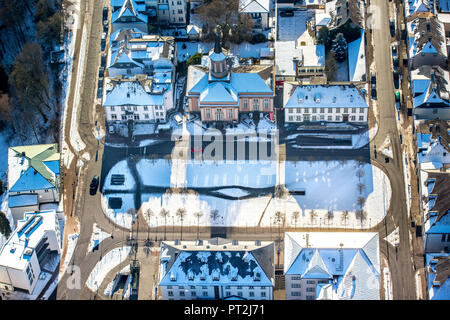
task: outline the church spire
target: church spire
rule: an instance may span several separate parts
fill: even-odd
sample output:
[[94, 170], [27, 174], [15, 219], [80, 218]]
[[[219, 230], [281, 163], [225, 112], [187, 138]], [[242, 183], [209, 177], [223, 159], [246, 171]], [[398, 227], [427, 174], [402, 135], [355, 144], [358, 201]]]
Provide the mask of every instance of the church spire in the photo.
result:
[[215, 43], [214, 52], [218, 54], [222, 52], [221, 41], [220, 28], [219, 25], [216, 29], [215, 36]]

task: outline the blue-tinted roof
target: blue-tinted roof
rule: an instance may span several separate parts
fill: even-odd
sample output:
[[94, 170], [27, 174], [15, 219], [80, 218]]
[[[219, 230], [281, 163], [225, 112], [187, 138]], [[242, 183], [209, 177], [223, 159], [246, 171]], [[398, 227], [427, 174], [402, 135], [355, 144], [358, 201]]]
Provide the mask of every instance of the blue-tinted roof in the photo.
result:
[[44, 162], [44, 163], [51, 171], [55, 173], [55, 175], [59, 175], [60, 173], [59, 161], [46, 161], [48, 162]]
[[10, 208], [11, 208], [36, 205], [38, 204], [38, 198], [37, 194], [23, 194], [25, 195], [20, 195], [10, 196], [8, 200], [8, 204]]
[[17, 181], [14, 185], [10, 190], [12, 192], [18, 192], [34, 190], [50, 189], [54, 189], [54, 186], [32, 167], [30, 167]]

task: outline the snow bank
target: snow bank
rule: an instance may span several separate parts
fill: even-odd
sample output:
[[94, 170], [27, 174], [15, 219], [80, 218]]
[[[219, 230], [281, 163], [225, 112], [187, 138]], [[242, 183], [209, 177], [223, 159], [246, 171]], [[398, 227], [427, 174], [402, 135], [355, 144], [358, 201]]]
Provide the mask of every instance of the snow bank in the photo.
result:
[[131, 250], [131, 246], [122, 247], [113, 249], [106, 254], [96, 265], [90, 274], [86, 282], [87, 287], [93, 291], [97, 291], [104, 279], [110, 271], [125, 260], [129, 254]]

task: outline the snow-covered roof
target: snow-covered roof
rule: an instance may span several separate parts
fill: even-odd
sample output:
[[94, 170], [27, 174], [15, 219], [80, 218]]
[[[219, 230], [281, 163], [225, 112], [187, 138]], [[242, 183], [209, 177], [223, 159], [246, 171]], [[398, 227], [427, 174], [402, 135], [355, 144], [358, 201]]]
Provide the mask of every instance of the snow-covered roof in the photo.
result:
[[429, 81], [427, 90], [425, 92], [418, 96], [413, 99], [413, 107], [415, 108], [422, 107], [420, 108], [427, 107], [433, 108], [442, 107], [450, 107], [450, 103], [449, 102], [442, 99], [439, 94], [436, 87], [430, 82]]
[[177, 285], [212, 285], [216, 284], [227, 285], [273, 286], [274, 268], [274, 242], [266, 242], [242, 241], [236, 243], [226, 239], [216, 238], [199, 242], [191, 241], [182, 241], [178, 243], [171, 241], [164, 241], [161, 246], [160, 261], [160, 286]]
[[363, 81], [366, 77], [366, 70], [365, 47], [365, 37], [364, 28], [361, 31], [361, 37], [354, 41], [348, 44], [348, 53], [349, 75], [349, 81]]
[[286, 275], [299, 275], [305, 279], [328, 279], [331, 286], [320, 287], [317, 295], [318, 299], [343, 299], [366, 300], [379, 300], [379, 282], [380, 266], [378, 233], [355, 233], [333, 232], [328, 233], [320, 232], [294, 233], [285, 233], [284, 270]]
[[188, 35], [197, 35], [199, 34], [201, 30], [198, 26], [190, 24], [190, 25], [187, 26], [186, 29]]
[[410, 37], [408, 42], [409, 46], [409, 57], [411, 58], [422, 53], [424, 54], [428, 53], [435, 54], [439, 54], [443, 56], [447, 56], [447, 51], [445, 35], [445, 30], [443, 25], [435, 15], [427, 18], [414, 18], [408, 25], [411, 29], [414, 35]]
[[14, 147], [10, 147], [8, 151], [8, 182], [9, 190], [13, 192], [20, 192], [32, 190], [52, 189], [57, 186], [56, 178], [59, 174], [59, 165], [60, 155], [58, 152], [57, 144], [47, 144], [43, 145], [21, 146]]
[[368, 108], [368, 105], [355, 86], [351, 85], [306, 85], [302, 86], [297, 86], [291, 94], [286, 97], [288, 99], [284, 107], [288, 108], [309, 107], [313, 108], [328, 107]]
[[32, 253], [41, 240], [49, 230], [56, 230], [58, 222], [57, 221], [56, 210], [51, 210], [47, 211], [42, 211], [38, 213], [25, 213], [25, 219], [17, 221], [17, 227], [2, 248], [0, 255], [0, 265], [20, 270], [24, 270], [28, 264]]
[[431, 300], [450, 300], [450, 281], [449, 276], [450, 257], [448, 253], [434, 253], [430, 254], [426, 254], [427, 278], [428, 298]]
[[129, 105], [138, 106], [142, 106], [163, 105], [164, 101], [164, 96], [160, 94], [151, 94], [145, 91], [141, 84], [135, 81], [123, 81], [117, 83], [111, 91], [106, 94], [105, 100], [103, 104], [105, 106], [125, 106]]
[[326, 46], [318, 44], [320, 45], [310, 45], [302, 46], [300, 47], [302, 51], [303, 65], [307, 67], [310, 66], [325, 66], [325, 47]]
[[406, 17], [408, 17], [415, 13], [426, 12], [432, 12], [433, 8], [432, 4], [431, 6], [428, 0], [411, 0], [409, 1], [405, 1], [405, 7]]
[[123, 17], [127, 18], [132, 17], [136, 18], [138, 20], [133, 23], [140, 22], [147, 23], [148, 21], [148, 17], [140, 13], [145, 11], [145, 5], [141, 6], [137, 5], [135, 0], [124, 0], [123, 3], [122, 7], [120, 9], [113, 12], [111, 18], [111, 23], [115, 23], [119, 21], [116, 21], [120, 19]]
[[315, 22], [316, 26], [327, 26], [329, 25], [331, 21], [331, 17], [329, 13], [325, 12], [321, 12], [317, 10], [315, 12]]
[[240, 4], [241, 6], [240, 11], [243, 13], [267, 13], [269, 12], [270, 0], [240, 0]]
[[275, 54], [276, 74], [283, 76], [296, 76], [296, 63], [293, 59], [300, 61], [302, 60], [302, 50], [300, 47], [296, 48], [296, 41], [275, 41]]

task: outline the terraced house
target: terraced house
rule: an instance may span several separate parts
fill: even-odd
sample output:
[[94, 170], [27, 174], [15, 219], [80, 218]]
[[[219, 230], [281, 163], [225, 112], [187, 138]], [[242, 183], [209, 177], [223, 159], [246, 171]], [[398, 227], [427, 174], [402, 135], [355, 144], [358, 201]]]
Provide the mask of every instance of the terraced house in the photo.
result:
[[198, 66], [190, 66], [188, 71], [187, 88], [188, 112], [200, 113], [202, 121], [209, 122], [229, 122], [238, 121], [240, 113], [251, 113], [255, 112], [266, 113], [273, 112], [273, 100], [274, 96], [272, 66], [267, 66], [243, 67], [231, 68], [230, 57], [227, 56], [227, 52], [221, 48], [220, 39], [217, 37], [214, 49], [209, 52], [210, 67], [206, 68]]

